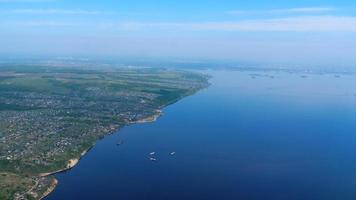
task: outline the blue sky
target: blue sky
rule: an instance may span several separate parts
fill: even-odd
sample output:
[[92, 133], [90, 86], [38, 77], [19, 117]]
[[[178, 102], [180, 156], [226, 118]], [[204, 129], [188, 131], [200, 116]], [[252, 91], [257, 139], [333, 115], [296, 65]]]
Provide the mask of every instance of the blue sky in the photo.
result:
[[340, 0], [300, 0], [296, 1], [278, 0], [242, 0], [169, 0], [112, 0], [90, 1], [78, 0], [74, 1], [64, 0], [0, 0], [0, 54], [42, 54], [76, 56], [97, 56], [140, 57], [196, 59], [211, 59], [248, 62], [323, 65], [352, 65], [356, 64], [356, 7], [356, 1]]

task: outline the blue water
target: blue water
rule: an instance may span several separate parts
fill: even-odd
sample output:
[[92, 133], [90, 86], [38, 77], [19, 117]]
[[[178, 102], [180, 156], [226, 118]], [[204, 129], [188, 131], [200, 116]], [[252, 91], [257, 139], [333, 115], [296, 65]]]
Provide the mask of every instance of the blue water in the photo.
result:
[[[300, 73], [269, 72], [208, 71], [213, 76], [210, 87], [200, 92], [164, 109], [164, 116], [154, 123], [133, 125], [124, 128], [117, 133], [102, 140], [86, 155], [74, 169], [56, 176], [60, 182], [57, 188], [46, 200], [97, 199], [148, 200], [231, 200], [235, 199], [254, 200], [356, 200], [356, 75], [344, 75], [337, 77], [332, 74], [308, 74], [304, 77]], [[148, 159], [148, 153], [156, 151], [158, 162], [153, 162]], [[124, 145], [116, 146], [117, 140], [124, 140]], [[173, 151], [177, 153], [173, 156], [168, 154]]]

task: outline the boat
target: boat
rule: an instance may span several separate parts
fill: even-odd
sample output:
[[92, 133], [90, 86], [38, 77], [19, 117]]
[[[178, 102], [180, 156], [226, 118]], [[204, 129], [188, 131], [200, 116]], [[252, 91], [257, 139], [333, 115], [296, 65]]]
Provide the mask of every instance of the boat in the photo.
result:
[[119, 140], [116, 144], [117, 145], [121, 145], [125, 142], [123, 140]]
[[148, 158], [152, 161], [157, 161], [157, 159], [152, 157], [150, 157]]
[[151, 156], [155, 155], [155, 152], [152, 152], [148, 154]]
[[170, 155], [172, 155], [172, 156], [176, 154], [176, 152], [171, 152]]

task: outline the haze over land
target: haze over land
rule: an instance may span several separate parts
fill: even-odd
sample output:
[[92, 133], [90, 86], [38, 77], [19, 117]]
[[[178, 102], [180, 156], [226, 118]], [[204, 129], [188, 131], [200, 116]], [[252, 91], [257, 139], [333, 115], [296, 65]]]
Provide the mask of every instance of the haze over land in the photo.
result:
[[36, 0], [18, 0], [14, 1], [2, 0], [0, 4], [0, 54], [5, 56], [16, 55], [50, 55], [95, 57], [100, 56], [104, 57], [165, 58], [189, 60], [196, 60], [209, 59], [223, 61], [316, 66], [332, 65], [338, 67], [356, 65], [356, 28], [356, 2], [335, 0], [327, 1], [316, 0], [308, 1], [269, 1], [265, 0], [239, 1], [222, 0], [172, 1], [145, 1], [141, 0], [125, 1], [106, 0], [102, 1]]

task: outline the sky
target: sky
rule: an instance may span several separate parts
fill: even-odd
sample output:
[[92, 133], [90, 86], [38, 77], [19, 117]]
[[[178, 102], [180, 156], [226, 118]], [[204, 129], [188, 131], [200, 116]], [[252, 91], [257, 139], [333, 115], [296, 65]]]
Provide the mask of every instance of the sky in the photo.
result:
[[0, 55], [39, 55], [96, 57], [94, 56], [186, 59], [191, 60], [219, 60], [223, 61], [280, 64], [331, 66], [356, 65], [356, 1], [346, 0], [243, 0], [93, 0], [0, 0]]

